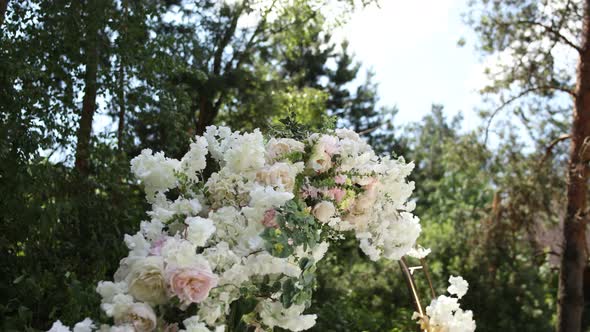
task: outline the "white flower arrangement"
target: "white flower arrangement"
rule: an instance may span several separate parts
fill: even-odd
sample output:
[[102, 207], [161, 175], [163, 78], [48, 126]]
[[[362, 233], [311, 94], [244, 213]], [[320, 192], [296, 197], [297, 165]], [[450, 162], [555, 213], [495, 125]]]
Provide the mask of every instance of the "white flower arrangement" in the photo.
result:
[[[411, 214], [415, 204], [408, 201], [415, 184], [406, 180], [414, 166], [400, 158], [379, 157], [355, 132], [346, 129], [320, 134], [311, 134], [297, 139], [276, 137], [266, 140], [258, 129], [251, 133], [232, 132], [229, 128], [211, 126], [191, 144], [188, 153], [179, 161], [147, 149], [131, 161], [131, 170], [144, 186], [147, 200], [152, 206], [148, 214], [151, 220], [142, 221], [139, 233], [124, 236], [130, 254], [122, 260], [113, 282], [100, 282], [96, 290], [102, 297], [101, 307], [115, 324], [98, 326], [87, 319], [75, 326], [73, 331], [234, 331], [236, 322], [230, 318], [239, 313], [237, 321], [262, 331], [278, 327], [293, 331], [307, 330], [315, 324], [316, 315], [303, 313], [310, 306], [316, 266], [328, 249], [328, 241], [344, 231], [353, 231], [361, 248], [372, 261], [382, 258], [396, 260], [409, 253], [421, 257], [429, 252], [415, 245], [421, 230], [418, 218]], [[456, 301], [446, 306], [447, 298], [440, 297], [427, 308], [428, 318], [420, 317], [423, 324], [442, 326], [451, 321], [469, 321], [471, 316], [459, 310]], [[454, 278], [449, 291], [460, 297], [466, 292], [466, 283]], [[55, 332], [72, 331], [58, 320], [50, 331]], [[476, 326], [471, 329], [448, 329], [448, 331], [472, 331]]]

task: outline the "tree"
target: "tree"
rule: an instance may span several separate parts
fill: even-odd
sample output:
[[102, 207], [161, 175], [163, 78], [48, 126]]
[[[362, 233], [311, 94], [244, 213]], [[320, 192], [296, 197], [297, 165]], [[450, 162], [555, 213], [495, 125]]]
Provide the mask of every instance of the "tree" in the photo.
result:
[[[585, 142], [590, 134], [590, 105], [587, 100], [590, 89], [590, 45], [588, 40], [590, 9], [588, 1], [529, 1], [505, 3], [498, 1], [476, 3], [469, 19], [479, 36], [482, 50], [488, 53], [504, 55], [507, 61], [501, 63], [495, 72], [491, 71], [491, 83], [483, 92], [499, 94], [500, 105], [492, 113], [490, 119], [507, 106], [517, 105], [517, 115], [526, 120], [525, 112], [545, 119], [557, 113], [557, 118], [565, 113], [555, 107], [558, 102], [564, 100], [557, 95], [564, 94], [572, 99], [565, 109], [569, 109], [571, 127], [569, 137], [562, 132], [558, 137], [567, 137], [571, 140], [567, 169], [567, 202], [563, 222], [563, 251], [561, 255], [558, 302], [558, 331], [580, 331], [584, 306], [584, 271], [588, 263], [586, 244], [586, 224], [588, 159], [584, 154]], [[574, 55], [578, 58], [577, 70], [563, 66], [566, 61], [555, 54], [558, 49]], [[536, 137], [546, 135], [553, 131], [542, 126]], [[539, 140], [539, 145], [547, 143], [543, 140]]]

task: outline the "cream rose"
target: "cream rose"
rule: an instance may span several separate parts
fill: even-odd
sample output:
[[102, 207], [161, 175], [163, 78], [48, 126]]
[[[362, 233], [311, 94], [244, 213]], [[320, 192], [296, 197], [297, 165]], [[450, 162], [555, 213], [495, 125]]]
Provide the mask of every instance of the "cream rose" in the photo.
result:
[[134, 303], [129, 306], [128, 310], [125, 311], [115, 317], [115, 323], [119, 325], [131, 325], [138, 332], [150, 332], [155, 330], [157, 325], [156, 316], [152, 308], [148, 305], [144, 303]]
[[163, 268], [164, 262], [162, 257], [158, 256], [149, 256], [135, 262], [131, 268], [130, 272], [126, 279], [129, 286], [129, 293], [137, 300], [153, 304], [162, 304], [166, 302], [167, 298], [165, 279], [163, 273]]
[[294, 187], [296, 174], [297, 174], [297, 169], [286, 163], [276, 163], [270, 166], [268, 166], [257, 172], [256, 179], [259, 183], [271, 186], [281, 186], [284, 190], [288, 192], [292, 192]]
[[268, 143], [266, 148], [267, 156], [267, 160], [272, 161], [282, 157], [290, 153], [295, 152], [304, 152], [305, 145], [300, 142], [293, 139], [285, 138], [277, 139], [272, 138]]
[[332, 202], [327, 201], [323, 201], [317, 204], [316, 204], [312, 210], [312, 214], [321, 222], [326, 222], [330, 219], [329, 218], [333, 216], [336, 210]]
[[311, 169], [317, 173], [321, 173], [325, 172], [331, 168], [332, 166], [331, 156], [320, 146], [316, 145], [314, 148], [312, 153], [308, 161], [306, 166]]
[[167, 276], [172, 293], [177, 296], [184, 305], [188, 305], [191, 303], [199, 303], [207, 298], [211, 289], [217, 286], [218, 281], [218, 277], [207, 268], [197, 267], [192, 267], [190, 268], [175, 268], [168, 271]]

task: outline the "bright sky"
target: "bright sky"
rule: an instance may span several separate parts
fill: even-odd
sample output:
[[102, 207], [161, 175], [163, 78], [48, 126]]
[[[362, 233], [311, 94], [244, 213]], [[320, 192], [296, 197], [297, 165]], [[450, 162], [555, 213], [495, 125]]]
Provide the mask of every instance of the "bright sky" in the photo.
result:
[[[467, 10], [466, 0], [381, 0], [381, 8], [373, 7], [354, 13], [351, 20], [336, 36], [342, 38], [341, 34], [350, 41], [350, 48], [365, 67], [372, 67], [376, 74], [375, 81], [379, 83], [379, 93], [382, 105], [398, 105], [399, 111], [396, 120], [402, 123], [417, 121], [430, 111], [431, 103], [439, 103], [445, 106], [445, 111], [449, 116], [461, 111], [465, 118], [465, 129], [471, 129], [482, 122], [473, 110], [481, 100], [476, 90], [484, 83], [483, 67], [480, 63], [481, 57], [474, 49], [475, 38], [469, 27], [464, 24], [460, 15]], [[457, 47], [457, 41], [464, 36], [468, 43], [462, 47]]]

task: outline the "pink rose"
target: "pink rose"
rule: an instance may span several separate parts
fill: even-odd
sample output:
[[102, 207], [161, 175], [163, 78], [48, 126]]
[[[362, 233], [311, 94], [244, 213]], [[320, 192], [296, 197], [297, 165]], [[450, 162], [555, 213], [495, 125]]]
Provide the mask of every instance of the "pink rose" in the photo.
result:
[[279, 226], [276, 220], [276, 210], [273, 209], [269, 209], [264, 213], [264, 217], [262, 221], [262, 223], [265, 227], [274, 228], [278, 228]]
[[188, 305], [191, 303], [199, 303], [207, 298], [211, 289], [217, 286], [218, 280], [217, 276], [208, 269], [197, 267], [193, 267], [189, 268], [179, 268], [168, 271], [167, 275], [170, 288], [173, 294], [177, 296], [184, 305]]
[[340, 188], [330, 188], [332, 189], [328, 190], [329, 194], [336, 202], [340, 202], [344, 197], [346, 195], [346, 191]]

